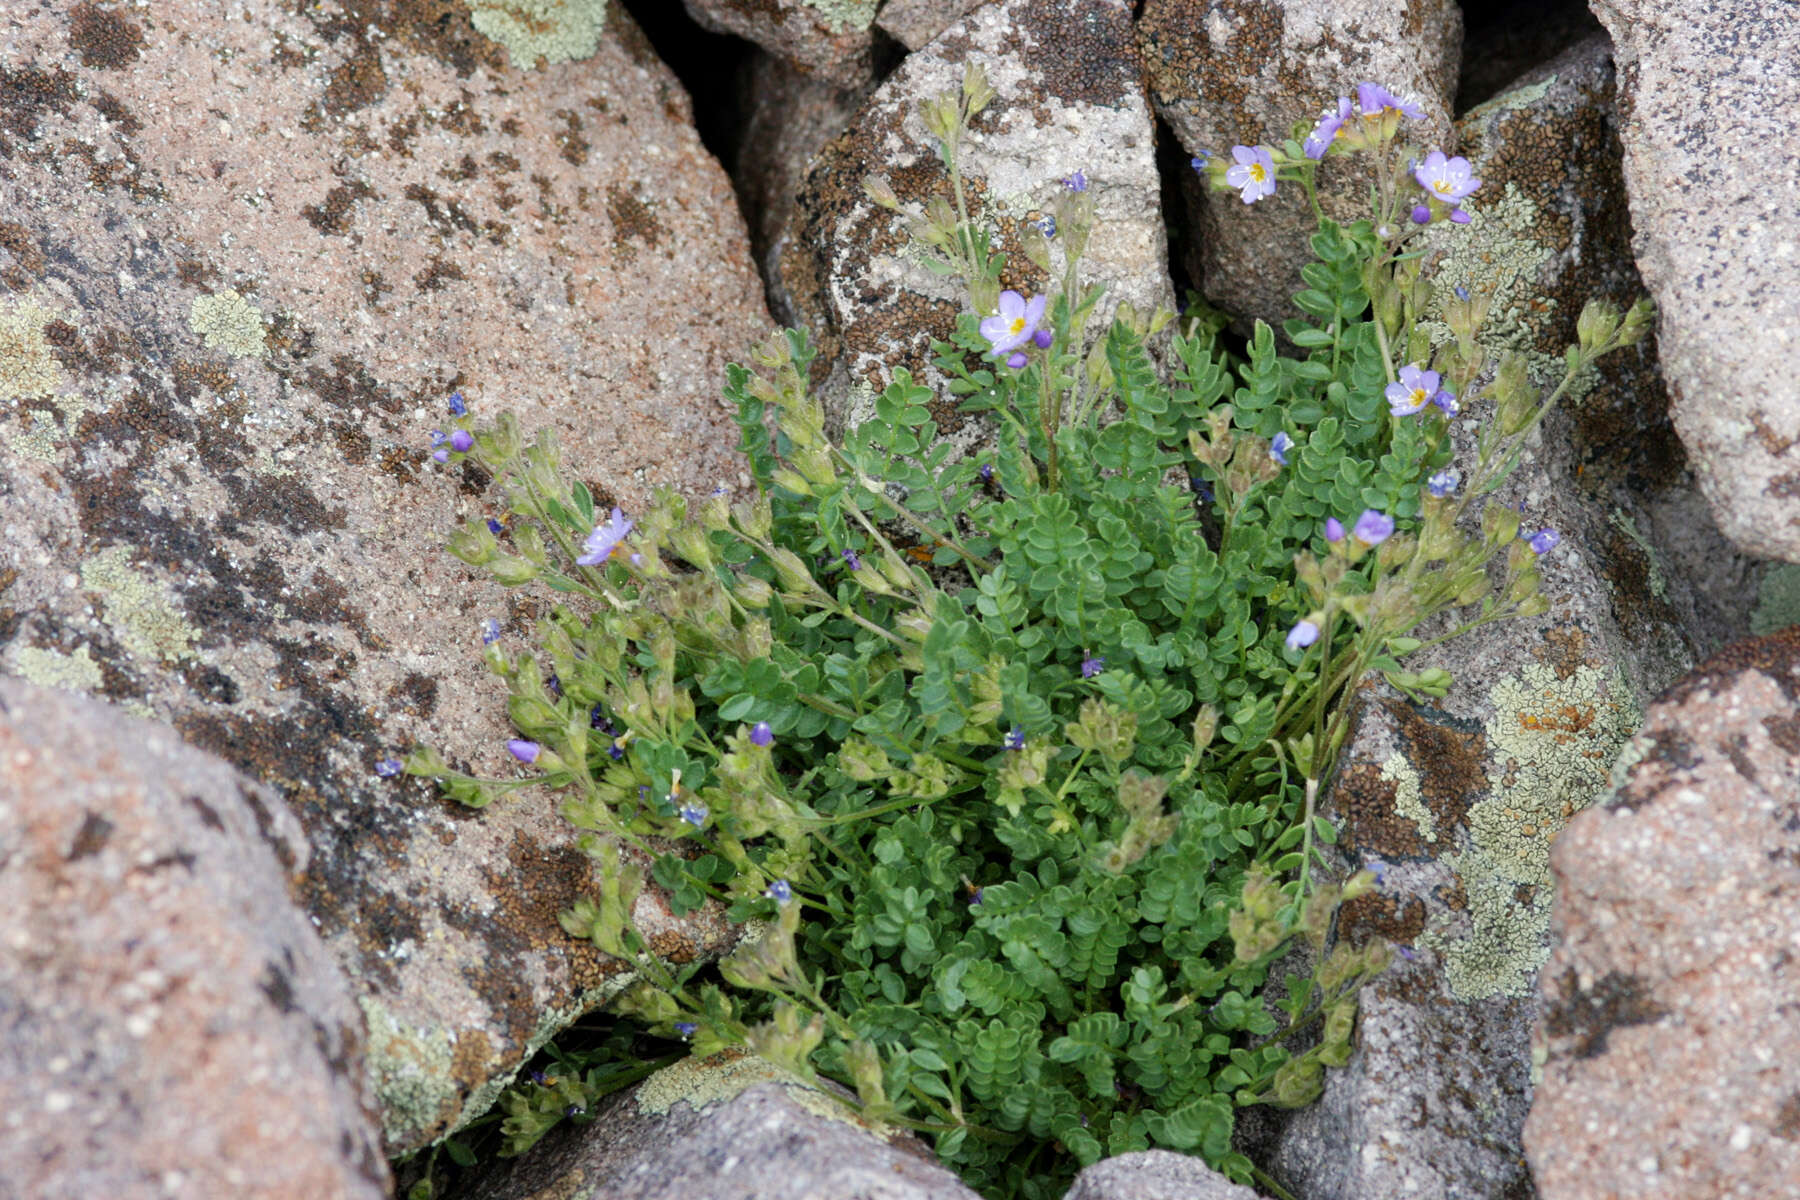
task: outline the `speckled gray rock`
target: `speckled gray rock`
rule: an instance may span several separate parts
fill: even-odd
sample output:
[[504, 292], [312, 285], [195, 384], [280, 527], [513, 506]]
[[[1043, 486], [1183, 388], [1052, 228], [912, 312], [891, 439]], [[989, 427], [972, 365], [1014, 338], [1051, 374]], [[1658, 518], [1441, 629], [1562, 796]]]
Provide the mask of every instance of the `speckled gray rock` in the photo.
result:
[[[430, 462], [428, 437], [456, 386], [484, 419], [511, 407], [528, 428], [558, 428], [571, 466], [604, 500], [637, 512], [657, 483], [700, 490], [739, 480], [735, 430], [717, 397], [725, 365], [768, 327], [726, 176], [698, 142], [681, 89], [616, 3], [586, 59], [524, 69], [472, 27], [464, 7], [250, 2], [225, 20], [208, 4], [0, 6], [0, 529], [0, 671], [99, 695], [159, 720], [280, 791], [304, 826], [313, 851], [301, 898], [352, 978], [370, 1027], [370, 1065], [395, 1151], [440, 1135], [547, 1035], [619, 976], [614, 965], [562, 935], [554, 915], [594, 882], [549, 798], [520, 796], [478, 815], [441, 802], [419, 783], [377, 780], [374, 764], [426, 739], [478, 773], [509, 775], [503, 686], [480, 665], [479, 621], [499, 618], [510, 648], [531, 625], [537, 602], [476, 580], [440, 549], [452, 526], [492, 509], [480, 474]], [[661, 921], [671, 952], [698, 952], [706, 928]]]
[[592, 1196], [615, 1200], [961, 1200], [981, 1200], [909, 1133], [878, 1134], [860, 1124], [841, 1103], [816, 1091], [780, 1081], [777, 1070], [761, 1059], [718, 1055], [706, 1060], [687, 1060], [606, 1101], [588, 1126], [560, 1125], [526, 1156], [489, 1170], [462, 1194], [469, 1200], [538, 1200], [550, 1196]]
[[1793, 132], [1800, 105], [1800, 5], [1766, 0], [1595, 0], [1590, 4], [1613, 38], [1626, 117], [1622, 133], [1638, 264], [1659, 308], [1659, 341], [1676, 423], [1721, 530], [1749, 554], [1800, 562], [1800, 389], [1793, 366], [1800, 351], [1800, 204], [1800, 144]]
[[[1138, 26], [1146, 73], [1158, 109], [1190, 157], [1203, 151], [1228, 157], [1234, 144], [1280, 143], [1298, 120], [1310, 121], [1365, 80], [1417, 98], [1426, 119], [1409, 123], [1406, 135], [1416, 146], [1444, 148], [1449, 144], [1462, 30], [1461, 10], [1452, 0], [1409, 0], [1402, 4], [1356, 0], [1147, 0]], [[1200, 228], [1198, 261], [1190, 264], [1209, 300], [1237, 316], [1261, 318], [1280, 328], [1280, 320], [1301, 314], [1291, 306], [1315, 220], [1301, 190], [1291, 185], [1250, 206], [1232, 192], [1211, 192], [1195, 186], [1187, 189], [1192, 221]], [[1344, 221], [1368, 217], [1368, 179], [1362, 157], [1325, 162], [1319, 172], [1321, 199], [1329, 216]]]
[[867, 83], [874, 75], [872, 26], [879, 0], [683, 0], [688, 13], [705, 28], [747, 39], [820, 81], [836, 87], [855, 88]]
[[0, 907], [7, 915], [0, 950], [0, 1193], [10, 1197], [185, 1196], [381, 1198], [392, 1188], [364, 1075], [362, 1024], [346, 980], [288, 889], [309, 855], [301, 829], [278, 796], [212, 756], [185, 745], [175, 731], [100, 702], [0, 676]]
[[1535, 1039], [1543, 1076], [1526, 1130], [1526, 1146], [1544, 1200], [1724, 1200], [1800, 1195], [1800, 911], [1793, 899], [1800, 894], [1800, 629], [1725, 649], [1660, 698], [1622, 761], [1617, 793], [1573, 821], [1554, 849], [1557, 945], [1541, 980], [1542, 1014]]
[[[916, 259], [900, 218], [870, 202], [862, 188], [869, 174], [885, 174], [903, 202], [921, 204], [948, 193], [948, 186], [918, 106], [959, 86], [968, 60], [983, 63], [998, 97], [976, 120], [965, 143], [963, 171], [978, 218], [999, 229], [996, 247], [1009, 257], [1004, 285], [1035, 293], [1046, 285], [1045, 275], [1025, 259], [1018, 238], [1031, 214], [1049, 208], [1065, 176], [1084, 169], [1101, 219], [1084, 260], [1085, 278], [1108, 285], [1107, 306], [1128, 300], [1141, 311], [1173, 303], [1161, 215], [1152, 118], [1142, 92], [1127, 0], [1081, 0], [1057, 6], [1006, 0], [979, 8], [913, 55], [877, 90], [856, 122], [821, 155], [807, 179], [781, 266], [782, 286], [820, 349], [827, 404], [842, 405], [851, 391], [885, 388], [892, 368], [906, 366], [929, 387], [941, 382], [929, 362], [929, 342], [949, 335], [969, 300], [960, 286], [926, 271]], [[962, 421], [949, 405], [933, 407], [941, 429], [953, 434]]]
[[1201, 1159], [1161, 1150], [1122, 1154], [1082, 1170], [1062, 1200], [1256, 1200], [1257, 1193], [1249, 1188], [1237, 1185], [1207, 1167]]

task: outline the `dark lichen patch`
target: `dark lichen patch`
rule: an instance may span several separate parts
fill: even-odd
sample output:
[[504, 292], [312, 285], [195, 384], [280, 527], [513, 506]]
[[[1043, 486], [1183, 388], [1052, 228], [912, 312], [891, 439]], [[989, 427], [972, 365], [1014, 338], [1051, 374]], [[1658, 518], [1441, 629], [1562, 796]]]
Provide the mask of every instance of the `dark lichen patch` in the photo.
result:
[[1800, 1141], [1800, 1090], [1787, 1096], [1778, 1109], [1771, 1130], [1774, 1135], [1788, 1141]]
[[357, 201], [367, 198], [377, 198], [377, 193], [373, 187], [361, 180], [352, 180], [331, 188], [320, 203], [303, 207], [302, 215], [320, 234], [325, 236], [342, 235], [348, 232], [353, 222]]
[[480, 168], [473, 155], [464, 153], [454, 167], [446, 166], [438, 171], [439, 177], [458, 182], [466, 182], [479, 178]]
[[379, 309], [383, 297], [394, 290], [392, 285], [387, 283], [382, 272], [369, 268], [364, 268], [360, 275], [361, 288], [365, 302], [372, 308]]
[[1370, 763], [1353, 763], [1343, 769], [1332, 787], [1327, 807], [1335, 811], [1341, 840], [1348, 850], [1384, 858], [1421, 857], [1428, 852], [1417, 824], [1399, 812], [1396, 803], [1399, 785], [1393, 780], [1385, 777], [1377, 765]]
[[669, 229], [656, 218], [652, 205], [614, 184], [608, 187], [606, 211], [613, 228], [612, 245], [626, 257], [631, 255], [630, 241], [640, 241], [654, 250], [669, 233]]
[[1425, 711], [1402, 701], [1392, 700], [1383, 702], [1404, 745], [1406, 758], [1419, 775], [1421, 800], [1431, 814], [1439, 834], [1466, 824], [1468, 809], [1487, 792], [1485, 761], [1487, 750], [1486, 739], [1478, 723], [1461, 721], [1442, 713], [1434, 713], [1436, 720], [1428, 719]]
[[189, 688], [195, 695], [208, 702], [227, 705], [237, 703], [242, 696], [236, 681], [224, 672], [211, 665], [194, 662], [184, 670], [183, 677]]
[[1027, 6], [1016, 13], [1001, 53], [1015, 55], [1044, 94], [1066, 102], [1119, 108], [1141, 94], [1139, 55], [1130, 15], [1114, 4], [1098, 0], [1077, 0], [1054, 6]]
[[1800, 757], [1800, 718], [1785, 716], [1772, 715], [1762, 718], [1762, 724], [1772, 743], [1787, 754]]
[[358, 410], [384, 412], [397, 415], [402, 410], [403, 401], [380, 384], [366, 368], [347, 355], [339, 355], [332, 360], [330, 372], [318, 367], [308, 367], [302, 384], [332, 406], [351, 412]]
[[1338, 936], [1353, 946], [1360, 947], [1376, 937], [1394, 944], [1410, 946], [1423, 934], [1427, 923], [1427, 911], [1423, 902], [1415, 896], [1396, 896], [1374, 891], [1343, 904], [1338, 915]]
[[76, 832], [66, 856], [66, 861], [75, 862], [98, 853], [105, 847], [116, 827], [114, 823], [97, 813], [90, 810], [86, 814], [82, 824]]
[[303, 536], [345, 528], [348, 515], [346, 508], [327, 506], [297, 475], [250, 475], [240, 472], [226, 472], [218, 480], [233, 501], [231, 513], [219, 522], [219, 532], [228, 537], [241, 537], [249, 533], [247, 526], [259, 525], [281, 529], [291, 534]]
[[466, 274], [460, 266], [439, 256], [430, 260], [425, 268], [414, 276], [415, 287], [418, 292], [429, 293], [440, 291], [451, 282], [466, 280]]
[[1717, 749], [1724, 753], [1735, 769], [1744, 779], [1754, 785], [1758, 782], [1758, 773], [1754, 763], [1748, 753], [1748, 739], [1743, 733], [1737, 733], [1715, 744]]
[[569, 109], [559, 109], [554, 114], [564, 127], [556, 133], [555, 138], [561, 158], [577, 166], [584, 165], [588, 158], [590, 143], [582, 136], [583, 124], [578, 114]]
[[379, 48], [367, 41], [359, 41], [348, 59], [330, 72], [320, 106], [327, 115], [340, 119], [376, 103], [386, 95], [389, 84]]
[[385, 141], [390, 151], [404, 158], [412, 158], [411, 143], [420, 130], [421, 118], [418, 113], [413, 113], [389, 125]]
[[1659, 702], [1666, 706], [1679, 705], [1698, 693], [1718, 691], [1740, 673], [1756, 671], [1766, 675], [1779, 686], [1787, 700], [1800, 705], [1800, 626], [1791, 626], [1770, 635], [1735, 642], [1712, 656], [1666, 692]]
[[404, 194], [406, 199], [419, 204], [424, 212], [425, 220], [441, 235], [449, 235], [458, 232], [479, 234], [482, 226], [453, 199], [444, 199], [436, 192], [417, 183], [406, 187]]
[[327, 426], [343, 460], [350, 465], [360, 465], [368, 460], [372, 450], [372, 441], [368, 434], [359, 426], [341, 422], [332, 422]]
[[292, 1012], [297, 1006], [291, 979], [293, 965], [290, 960], [286, 970], [279, 964], [271, 960], [265, 963], [265, 970], [258, 987], [279, 1013], [286, 1014]]
[[44, 336], [60, 366], [71, 375], [96, 379], [111, 379], [126, 373], [132, 365], [146, 363], [148, 355], [131, 331], [91, 327], [86, 336], [74, 326], [56, 319], [44, 326]]
[[1614, 971], [1596, 981], [1591, 988], [1583, 989], [1577, 971], [1571, 966], [1549, 987], [1544, 1012], [1545, 1029], [1552, 1038], [1564, 1040], [1565, 1044], [1551, 1048], [1553, 1056], [1587, 1060], [1605, 1052], [1610, 1033], [1619, 1028], [1654, 1022], [1668, 1014], [1665, 1008], [1655, 1001], [1650, 986], [1642, 979]]
[[71, 48], [77, 53], [83, 66], [95, 69], [122, 69], [133, 65], [140, 58], [145, 41], [141, 28], [122, 14], [94, 3], [79, 3], [70, 10], [68, 35]]
[[11, 157], [15, 148], [3, 134], [10, 133], [28, 141], [37, 138], [40, 119], [49, 111], [65, 117], [80, 97], [75, 75], [59, 66], [48, 71], [28, 66], [13, 69], [0, 64], [0, 157]]
[[388, 690], [387, 695], [388, 700], [403, 710], [419, 717], [429, 717], [435, 710], [438, 699], [438, 684], [434, 679], [419, 672], [409, 672], [403, 679]]
[[203, 825], [217, 832], [224, 832], [225, 826], [216, 809], [197, 794], [189, 794], [183, 797], [183, 801], [197, 813]]
[[10, 254], [10, 261], [0, 265], [0, 284], [12, 291], [22, 291], [43, 277], [46, 265], [46, 256], [29, 230], [21, 224], [0, 221], [0, 249]]

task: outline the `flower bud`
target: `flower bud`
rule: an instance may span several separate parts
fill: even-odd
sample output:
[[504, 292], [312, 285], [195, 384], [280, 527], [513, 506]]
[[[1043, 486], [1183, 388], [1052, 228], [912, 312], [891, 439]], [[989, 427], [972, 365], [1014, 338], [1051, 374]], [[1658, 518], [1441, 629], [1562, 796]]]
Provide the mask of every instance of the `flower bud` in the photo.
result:
[[872, 174], [865, 177], [862, 184], [864, 192], [873, 203], [885, 209], [897, 211], [900, 206], [900, 201], [889, 180], [884, 175]]
[[1490, 390], [1496, 401], [1496, 417], [1501, 433], [1506, 436], [1513, 436], [1522, 431], [1530, 421], [1536, 406], [1537, 394], [1530, 382], [1525, 357], [1516, 353], [1510, 353], [1502, 361]]
[[511, 556], [501, 556], [487, 565], [497, 582], [508, 587], [519, 586], [533, 580], [540, 572], [540, 568], [522, 558]]
[[1603, 348], [1619, 327], [1622, 319], [1617, 307], [1604, 298], [1595, 298], [1586, 304], [1577, 318], [1577, 337], [1580, 348], [1591, 355]]
[[1482, 519], [1484, 543], [1492, 550], [1512, 543], [1517, 536], [1519, 525], [1519, 513], [1501, 504], [1490, 504], [1483, 510]]
[[769, 553], [769, 558], [784, 588], [799, 594], [810, 594], [817, 591], [818, 587], [804, 563], [799, 557], [785, 547], [773, 547]]

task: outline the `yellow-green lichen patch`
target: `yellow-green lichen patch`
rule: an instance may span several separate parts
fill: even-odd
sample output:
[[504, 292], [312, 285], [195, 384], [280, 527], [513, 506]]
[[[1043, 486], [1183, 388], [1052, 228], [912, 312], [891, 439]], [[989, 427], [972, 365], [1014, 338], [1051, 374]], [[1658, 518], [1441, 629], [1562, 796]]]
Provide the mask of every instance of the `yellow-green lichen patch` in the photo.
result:
[[55, 319], [55, 314], [29, 299], [19, 299], [0, 306], [0, 402], [45, 396], [55, 390], [61, 379], [60, 367], [44, 334], [44, 327]]
[[234, 289], [226, 289], [213, 295], [196, 297], [191, 305], [189, 323], [191, 331], [202, 336], [208, 348], [224, 351], [233, 357], [261, 356], [265, 346], [265, 332], [261, 312]]
[[83, 589], [103, 595], [107, 625], [131, 654], [150, 662], [177, 660], [199, 639], [200, 633], [183, 618], [167, 590], [154, 579], [130, 565], [131, 551], [126, 546], [114, 546], [97, 553], [82, 564], [80, 571]]
[[878, 5], [875, 0], [801, 0], [805, 5], [817, 11], [827, 26], [834, 32], [840, 33], [867, 28], [874, 19]]
[[1532, 108], [1547, 95], [1559, 78], [1555, 75], [1550, 75], [1537, 83], [1503, 92], [1473, 109], [1461, 119], [1461, 124], [1468, 125], [1478, 122], [1490, 114], [1498, 112], [1518, 112]]
[[1394, 806], [1398, 812], [1412, 820], [1418, 827], [1421, 837], [1427, 842], [1437, 842], [1435, 819], [1423, 801], [1420, 776], [1403, 755], [1396, 751], [1380, 767], [1380, 777], [1395, 784]]
[[14, 666], [19, 675], [41, 686], [89, 694], [98, 692], [102, 683], [102, 673], [99, 665], [91, 657], [86, 645], [77, 648], [72, 654], [64, 655], [54, 650], [34, 647], [21, 647], [14, 652]]
[[442, 1030], [418, 1030], [402, 1026], [379, 1000], [366, 996], [359, 999], [368, 1032], [367, 1069], [372, 1091], [380, 1111], [385, 1138], [390, 1145], [412, 1145], [440, 1126], [459, 1108], [461, 1090], [453, 1078], [455, 1050], [451, 1037]]
[[607, 0], [471, 0], [470, 7], [475, 29], [505, 47], [515, 69], [530, 69], [540, 58], [548, 65], [590, 57], [597, 50], [604, 24]]
[[1456, 937], [1441, 920], [1421, 940], [1441, 953], [1453, 994], [1466, 1001], [1498, 995], [1524, 995], [1547, 956], [1551, 883], [1549, 847], [1571, 817], [1607, 793], [1612, 765], [1641, 718], [1622, 683], [1582, 664], [1564, 676], [1546, 664], [1533, 664], [1498, 684], [1490, 697], [1494, 712], [1485, 729], [1492, 756], [1489, 797], [1469, 809], [1470, 840], [1466, 852], [1450, 858], [1467, 896], [1468, 933]]

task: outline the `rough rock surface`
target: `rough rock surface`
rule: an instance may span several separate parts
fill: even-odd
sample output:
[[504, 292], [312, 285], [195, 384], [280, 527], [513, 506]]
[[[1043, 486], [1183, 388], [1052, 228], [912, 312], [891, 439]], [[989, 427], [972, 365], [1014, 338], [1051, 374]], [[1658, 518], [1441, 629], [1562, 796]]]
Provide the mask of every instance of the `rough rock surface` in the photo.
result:
[[885, 0], [874, 23], [884, 32], [898, 40], [909, 50], [919, 50], [946, 28], [989, 0]]
[[1081, 1171], [1062, 1200], [1256, 1200], [1256, 1191], [1234, 1184], [1209, 1168], [1200, 1159], [1167, 1151], [1154, 1150], [1124, 1154], [1103, 1161]]
[[1657, 701], [1620, 764], [1619, 788], [1606, 802], [1574, 819], [1554, 850], [1557, 945], [1539, 984], [1543, 1008], [1535, 1039], [1543, 1073], [1525, 1139], [1544, 1200], [1761, 1198], [1800, 1193], [1800, 890], [1800, 629], [1721, 651]]
[[[1145, 69], [1158, 112], [1174, 131], [1188, 157], [1205, 152], [1229, 158], [1233, 145], [1279, 144], [1297, 121], [1312, 121], [1340, 95], [1353, 94], [1357, 83], [1370, 80], [1418, 100], [1426, 119], [1409, 124], [1407, 138], [1420, 147], [1448, 147], [1462, 33], [1461, 10], [1449, 0], [1408, 0], [1403, 4], [1354, 0], [1147, 0], [1138, 25]], [[1195, 186], [1186, 189], [1200, 257], [1188, 266], [1210, 301], [1237, 316], [1261, 318], [1280, 328], [1281, 320], [1301, 314], [1291, 306], [1315, 220], [1300, 188], [1289, 186], [1250, 206], [1235, 194]], [[1332, 218], [1345, 221], [1368, 217], [1366, 158], [1326, 161], [1318, 173], [1322, 204]]]
[[[0, 16], [0, 568], [0, 671], [100, 695], [175, 728], [284, 794], [314, 847], [301, 896], [360, 993], [390, 1149], [415, 1146], [486, 1103], [480, 1093], [610, 979], [615, 966], [562, 937], [553, 914], [591, 884], [590, 869], [545, 798], [521, 797], [476, 816], [371, 773], [376, 762], [427, 736], [479, 772], [507, 773], [502, 688], [479, 665], [478, 621], [491, 614], [517, 639], [537, 603], [480, 584], [439, 549], [452, 525], [487, 508], [481, 475], [431, 463], [427, 437], [460, 387], [479, 416], [514, 408], [526, 426], [560, 429], [570, 463], [604, 501], [636, 510], [656, 483], [699, 490], [738, 479], [732, 425], [717, 399], [723, 369], [767, 324], [727, 179], [698, 143], [681, 89], [615, 4], [589, 58], [523, 71], [456, 6], [355, 0], [298, 7], [257, 0], [226, 21], [206, 4], [5, 6]], [[704, 936], [667, 924], [668, 950], [688, 954]]]
[[383, 1197], [392, 1189], [363, 1072], [363, 1033], [346, 980], [288, 889], [309, 854], [300, 828], [279, 797], [161, 725], [128, 717], [114, 706], [0, 677], [0, 905], [7, 914], [0, 956], [0, 1194], [21, 1197], [90, 1196]]
[[[1522, 509], [1524, 533], [1553, 526], [1563, 541], [1540, 560], [1551, 609], [1539, 619], [1490, 626], [1415, 657], [1416, 666], [1444, 666], [1456, 679], [1445, 699], [1419, 705], [1379, 688], [1370, 694], [1329, 800], [1349, 866], [1383, 863], [1385, 886], [1347, 908], [1339, 933], [1354, 940], [1387, 937], [1411, 955], [1363, 990], [1356, 1056], [1342, 1071], [1329, 1072], [1322, 1102], [1292, 1115], [1272, 1139], [1268, 1169], [1294, 1193], [1315, 1200], [1531, 1194], [1520, 1134], [1530, 1103], [1529, 1057], [1534, 981], [1550, 950], [1550, 844], [1573, 814], [1606, 794], [1611, 762], [1636, 727], [1641, 704], [1680, 675], [1719, 629], [1676, 559], [1659, 560], [1641, 533], [1652, 524], [1620, 479], [1633, 474], [1633, 444], [1654, 436], [1654, 423], [1614, 405], [1650, 368], [1627, 353], [1606, 368], [1590, 399], [1552, 414], [1495, 501]], [[1504, 200], [1470, 226], [1437, 263], [1443, 287], [1466, 279], [1471, 287], [1521, 271], [1535, 289], [1496, 302], [1502, 341], [1541, 355], [1570, 333], [1563, 321], [1593, 294], [1629, 286], [1628, 269], [1609, 258], [1605, 158], [1607, 111], [1604, 60], [1591, 46], [1555, 62], [1465, 118], [1463, 129]], [[1492, 410], [1477, 402], [1455, 424], [1459, 445], [1470, 447]]]
[[1800, 348], [1800, 292], [1792, 284], [1800, 262], [1800, 143], [1794, 138], [1794, 114], [1800, 107], [1800, 8], [1740, 0], [1706, 0], [1680, 5], [1654, 0], [1594, 0], [1592, 6], [1614, 40], [1625, 118], [1622, 136], [1638, 264], [1659, 308], [1659, 344], [1675, 421], [1721, 530], [1749, 554], [1800, 562], [1800, 393], [1792, 365]]
[[739, 0], [684, 0], [685, 7], [696, 22], [715, 32], [734, 35], [752, 41], [820, 82], [842, 88], [857, 88], [872, 79], [874, 71], [872, 26], [879, 0], [758, 0], [754, 4]]
[[895, 1134], [891, 1141], [858, 1123], [844, 1106], [821, 1093], [779, 1080], [777, 1070], [761, 1059], [723, 1054], [704, 1060], [689, 1059], [604, 1102], [591, 1124], [558, 1126], [531, 1153], [484, 1176], [464, 1193], [470, 1200], [533, 1200], [548, 1196], [604, 1196], [609, 1200], [830, 1200], [980, 1200], [910, 1134]]
[[[960, 87], [966, 61], [982, 61], [998, 97], [976, 120], [965, 144], [963, 173], [979, 218], [998, 228], [996, 248], [1009, 257], [1003, 285], [1034, 294], [1048, 285], [1043, 273], [1024, 257], [1019, 239], [1027, 221], [1050, 208], [1063, 178], [1082, 168], [1098, 205], [1099, 224], [1084, 260], [1084, 277], [1108, 285], [1106, 308], [1126, 300], [1142, 311], [1173, 303], [1156, 171], [1153, 123], [1140, 80], [1126, 0], [1082, 0], [1055, 6], [1007, 0], [979, 8], [908, 59], [879, 88], [855, 123], [821, 155], [807, 179], [782, 265], [782, 286], [822, 354], [815, 371], [828, 372], [827, 404], [885, 387], [893, 367], [905, 366], [931, 387], [939, 380], [929, 361], [930, 341], [947, 337], [969, 302], [964, 288], [920, 266], [900, 218], [869, 201], [862, 188], [869, 174], [885, 174], [903, 203], [922, 205], [949, 192], [947, 179], [920, 116], [919, 104]], [[941, 430], [954, 435], [963, 418], [942, 403], [932, 410]]]

